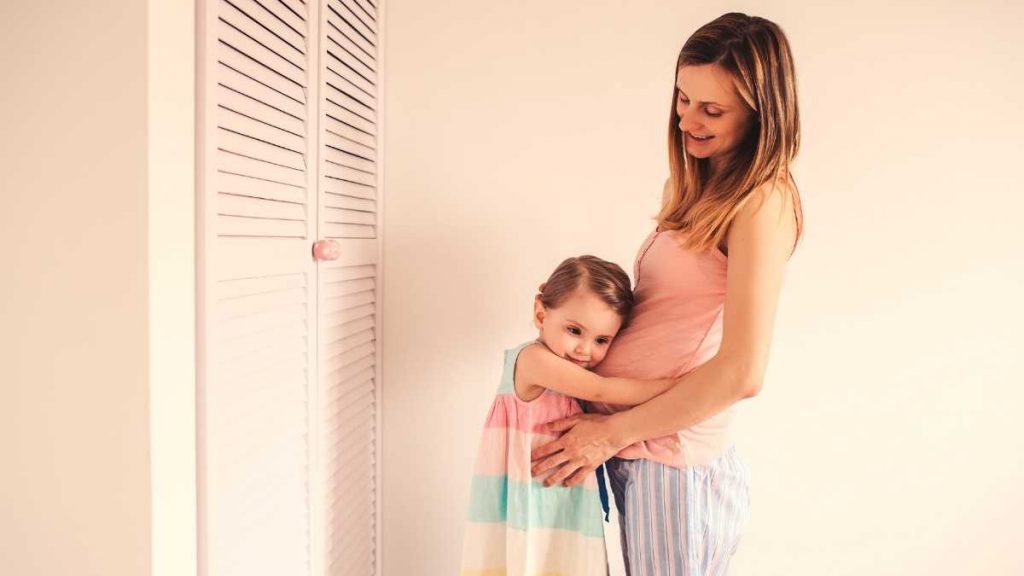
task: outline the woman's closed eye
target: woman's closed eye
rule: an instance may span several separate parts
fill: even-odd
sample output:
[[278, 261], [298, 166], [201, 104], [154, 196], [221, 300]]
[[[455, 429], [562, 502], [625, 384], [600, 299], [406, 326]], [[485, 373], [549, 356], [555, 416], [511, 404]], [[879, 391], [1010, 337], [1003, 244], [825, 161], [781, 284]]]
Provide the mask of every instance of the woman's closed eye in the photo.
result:
[[[718, 118], [722, 116], [723, 112], [716, 109], [705, 108], [704, 112], [708, 116], [714, 118]], [[689, 100], [681, 96], [679, 98], [680, 103], [685, 105], [689, 105]]]

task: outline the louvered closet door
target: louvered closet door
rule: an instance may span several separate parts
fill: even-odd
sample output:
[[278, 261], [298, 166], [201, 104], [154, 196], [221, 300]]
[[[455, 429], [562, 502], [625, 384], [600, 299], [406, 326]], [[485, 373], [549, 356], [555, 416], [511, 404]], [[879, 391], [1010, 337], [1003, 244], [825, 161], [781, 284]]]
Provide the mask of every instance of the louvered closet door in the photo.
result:
[[322, 455], [324, 502], [324, 573], [334, 576], [377, 574], [375, 555], [378, 539], [377, 459], [379, 410], [379, 349], [377, 328], [379, 319], [378, 121], [378, 15], [376, 3], [369, 0], [321, 0], [319, 111], [319, 228], [321, 237], [334, 239], [341, 244], [341, 259], [320, 264], [321, 343]]
[[309, 248], [316, 237], [316, 59], [310, 57], [310, 37], [319, 29], [309, 23], [307, 6], [300, 0], [208, 0], [200, 4], [199, 58], [200, 184], [200, 343], [199, 420], [200, 574], [209, 576], [308, 575], [314, 562], [311, 551], [311, 474], [315, 453], [311, 425], [316, 381], [317, 269]]
[[[200, 225], [199, 418], [200, 573], [207, 576], [257, 575], [379, 575], [376, 553], [379, 537], [378, 459], [379, 387], [379, 265], [378, 10], [375, 2], [362, 0], [208, 0], [200, 4]], [[341, 257], [332, 261], [314, 261], [311, 248], [318, 237], [339, 243]]]

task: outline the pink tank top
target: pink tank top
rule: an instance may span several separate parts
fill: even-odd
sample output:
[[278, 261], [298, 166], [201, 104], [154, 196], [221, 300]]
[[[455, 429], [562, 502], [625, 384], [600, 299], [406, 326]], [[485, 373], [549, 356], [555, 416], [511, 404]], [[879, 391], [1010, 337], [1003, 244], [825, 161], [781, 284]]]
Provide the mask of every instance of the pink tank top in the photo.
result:
[[[634, 267], [635, 287], [633, 313], [629, 324], [617, 336], [604, 360], [594, 370], [601, 375], [647, 379], [681, 376], [705, 363], [717, 353], [721, 342], [728, 258], [717, 249], [699, 253], [683, 249], [680, 232], [654, 230], [647, 238], [638, 252]], [[630, 459], [645, 458], [680, 468], [709, 463], [731, 446], [731, 427], [736, 405], [698, 424], [675, 434], [633, 444], [619, 453], [618, 457]], [[588, 403], [592, 410], [608, 414], [629, 408], [599, 403]]]

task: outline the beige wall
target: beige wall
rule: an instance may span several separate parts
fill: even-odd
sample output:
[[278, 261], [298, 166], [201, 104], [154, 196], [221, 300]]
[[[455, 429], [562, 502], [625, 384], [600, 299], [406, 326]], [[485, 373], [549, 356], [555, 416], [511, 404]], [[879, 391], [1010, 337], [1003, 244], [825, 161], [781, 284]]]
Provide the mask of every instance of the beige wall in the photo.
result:
[[650, 224], [667, 170], [663, 140], [676, 52], [695, 27], [732, 8], [781, 22], [796, 51], [805, 141], [796, 172], [805, 199], [807, 235], [788, 272], [765, 391], [742, 408], [739, 446], [753, 470], [754, 514], [735, 564], [736, 575], [1007, 575], [1024, 573], [1019, 526], [1024, 510], [1024, 438], [1017, 413], [1024, 400], [1019, 329], [1024, 320], [1020, 173], [1022, 115], [1018, 69], [1024, 50], [1017, 36], [1024, 8], [1011, 2], [951, 3], [911, 9], [874, 1], [851, 7], [814, 7], [804, 3], [560, 2], [388, 1], [384, 430], [384, 574], [452, 575], [457, 567], [471, 466], [480, 427], [498, 381], [502, 350], [533, 336], [528, 310], [535, 287], [562, 257], [589, 251], [629, 265]]
[[3, 116], [0, 148], [3, 209], [0, 228], [0, 262], [3, 268], [0, 380], [3, 400], [0, 405], [0, 556], [5, 574], [134, 576], [149, 573], [150, 523], [147, 383], [146, 104], [146, 13], [144, 3], [105, 2], [3, 3], [0, 9], [0, 67], [4, 72], [0, 109]]
[[23, 575], [186, 575], [195, 572], [194, 299], [193, 113], [194, 109], [193, 5], [185, 2], [154, 0], [144, 4], [66, 2], [43, 5], [5, 3], [0, 10], [0, 67], [5, 74], [0, 100], [3, 122], [0, 152], [3, 206], [0, 251], [4, 282], [0, 289], [0, 456], [0, 572]]

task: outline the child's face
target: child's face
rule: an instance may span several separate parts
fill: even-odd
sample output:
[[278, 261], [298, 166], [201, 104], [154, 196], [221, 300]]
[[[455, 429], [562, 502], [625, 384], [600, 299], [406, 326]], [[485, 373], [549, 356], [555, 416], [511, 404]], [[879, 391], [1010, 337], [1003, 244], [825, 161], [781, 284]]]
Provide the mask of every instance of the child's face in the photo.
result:
[[593, 368], [603, 360], [612, 341], [622, 324], [622, 318], [607, 304], [591, 292], [584, 290], [577, 290], [556, 308], [545, 309], [538, 297], [535, 301], [535, 325], [540, 331], [539, 340], [545, 344], [552, 352], [585, 368]]

